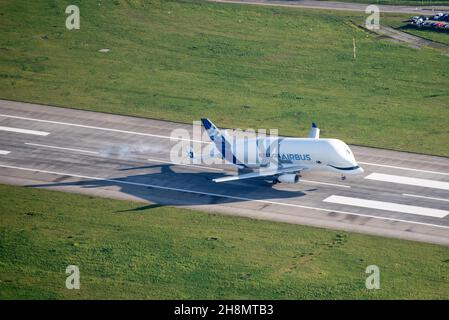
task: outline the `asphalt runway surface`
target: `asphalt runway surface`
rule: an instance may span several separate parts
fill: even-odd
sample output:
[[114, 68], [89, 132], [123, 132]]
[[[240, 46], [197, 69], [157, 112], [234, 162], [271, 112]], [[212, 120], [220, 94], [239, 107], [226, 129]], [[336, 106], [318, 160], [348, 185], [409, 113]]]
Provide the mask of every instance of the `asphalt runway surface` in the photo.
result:
[[[364, 12], [369, 4], [344, 2], [325, 1], [301, 0], [296, 1], [294, 0], [242, 0], [209, 0], [209, 1], [225, 3], [246, 4], [272, 6], [281, 6], [285, 7], [319, 9], [330, 10], [351, 11]], [[410, 5], [406, 6], [396, 5], [379, 5], [374, 0], [372, 4], [378, 6], [381, 13], [403, 13], [421, 15], [419, 14], [430, 15], [439, 12], [445, 12], [449, 11], [449, 6], [440, 5], [426, 6], [414, 6]]]
[[280, 184], [272, 185], [262, 179], [246, 180], [224, 183], [215, 183], [210, 179], [237, 173], [230, 165], [179, 165], [170, 162], [170, 151], [177, 142], [169, 138], [174, 129], [192, 130], [192, 125], [16, 102], [0, 100], [0, 183], [60, 190], [111, 198], [135, 200], [143, 203], [136, 210], [157, 205], [172, 205], [225, 214], [351, 231], [449, 245], [449, 158], [363, 147], [351, 146], [356, 158], [365, 171], [361, 176], [349, 176], [343, 182], [339, 174], [303, 172], [300, 184]]

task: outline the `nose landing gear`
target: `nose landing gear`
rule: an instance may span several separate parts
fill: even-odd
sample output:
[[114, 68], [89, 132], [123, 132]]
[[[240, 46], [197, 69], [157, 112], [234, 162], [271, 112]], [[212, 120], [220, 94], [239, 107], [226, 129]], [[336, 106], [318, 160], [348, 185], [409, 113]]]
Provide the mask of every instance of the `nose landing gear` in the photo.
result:
[[341, 178], [342, 181], [345, 181], [346, 180], [346, 176], [344, 175], [342, 175]]

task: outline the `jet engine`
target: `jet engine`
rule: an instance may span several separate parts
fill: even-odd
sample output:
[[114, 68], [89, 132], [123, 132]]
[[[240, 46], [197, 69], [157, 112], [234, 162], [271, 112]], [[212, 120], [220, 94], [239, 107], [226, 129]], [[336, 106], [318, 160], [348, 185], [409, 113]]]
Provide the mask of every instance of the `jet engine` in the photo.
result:
[[299, 181], [299, 176], [296, 174], [281, 174], [277, 179], [278, 182], [287, 183], [291, 184], [298, 183]]

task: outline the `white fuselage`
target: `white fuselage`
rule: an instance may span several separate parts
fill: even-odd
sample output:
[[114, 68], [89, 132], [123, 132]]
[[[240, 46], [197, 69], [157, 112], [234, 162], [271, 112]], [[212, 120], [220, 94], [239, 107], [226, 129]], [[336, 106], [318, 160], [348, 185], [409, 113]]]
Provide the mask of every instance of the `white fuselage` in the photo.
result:
[[363, 169], [359, 167], [352, 152], [346, 143], [337, 139], [292, 138], [284, 138], [280, 137], [272, 138], [266, 138], [244, 139], [235, 139], [233, 145], [233, 153], [239, 161], [249, 168], [259, 168], [277, 164], [283, 167], [293, 166], [294, 167], [303, 166], [309, 170], [319, 170], [332, 171], [347, 174], [355, 174], [363, 172]]

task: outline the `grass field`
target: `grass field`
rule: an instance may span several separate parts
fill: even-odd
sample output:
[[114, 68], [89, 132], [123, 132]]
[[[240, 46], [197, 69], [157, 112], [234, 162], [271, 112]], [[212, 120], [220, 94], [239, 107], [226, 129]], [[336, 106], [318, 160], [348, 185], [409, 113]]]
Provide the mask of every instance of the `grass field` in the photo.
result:
[[[65, 4], [59, 1], [45, 1], [5, 0], [0, 3], [1, 22], [0, 45], [0, 98], [19, 100], [185, 122], [189, 123], [207, 115], [220, 126], [236, 128], [278, 128], [282, 135], [300, 136], [307, 133], [311, 121], [317, 121], [326, 137], [337, 137], [350, 143], [449, 156], [448, 57], [430, 49], [417, 50], [369, 35], [352, 25], [349, 20], [362, 20], [364, 13], [352, 13], [210, 3], [198, 1], [72, 1], [79, 4], [81, 15], [81, 29], [69, 31], [65, 27]], [[357, 60], [353, 59], [353, 37], [357, 46]], [[99, 53], [101, 48], [110, 48], [110, 53]]]
[[[346, 298], [363, 299], [397, 298], [406, 299], [449, 299], [448, 267], [449, 263], [449, 251], [447, 247], [285, 224], [203, 213], [169, 207], [140, 208], [146, 204], [97, 198], [51, 191], [0, 185], [0, 299], [81, 299], [106, 298], [211, 299], [216, 298], [281, 299], [342, 299]], [[80, 270], [81, 290], [69, 290], [65, 288], [65, 268], [69, 265], [78, 265]], [[380, 268], [380, 290], [366, 290], [365, 285], [365, 267], [373, 264]]]

